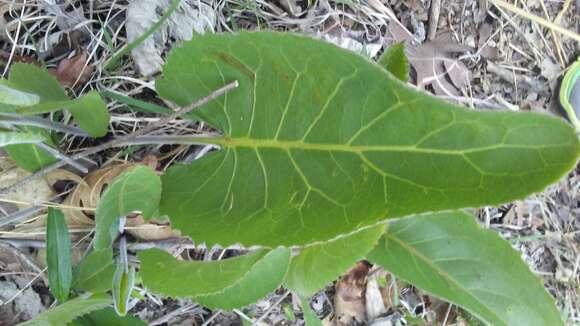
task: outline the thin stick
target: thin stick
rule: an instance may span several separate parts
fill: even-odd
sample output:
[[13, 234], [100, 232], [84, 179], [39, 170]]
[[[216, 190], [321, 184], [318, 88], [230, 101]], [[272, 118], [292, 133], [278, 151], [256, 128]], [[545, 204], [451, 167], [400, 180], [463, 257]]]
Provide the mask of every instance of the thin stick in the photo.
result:
[[37, 117], [33, 116], [25, 116], [9, 113], [2, 112], [0, 115], [0, 124], [34, 126], [49, 129], [77, 136], [90, 137], [86, 132], [79, 128], [56, 122], [50, 120]]
[[166, 144], [174, 144], [197, 145], [208, 145], [204, 142], [198, 140], [201, 139], [205, 139], [222, 135], [218, 133], [204, 133], [206, 134], [183, 135], [173, 136], [169, 135], [149, 136], [143, 136], [136, 138], [124, 141], [117, 146], [139, 145], [152, 144], [157, 144], [161, 145]]
[[549, 29], [571, 38], [580, 43], [580, 35], [559, 25], [537, 16], [529, 13], [511, 4], [505, 2], [501, 0], [491, 0], [494, 5], [505, 9], [512, 12], [517, 15], [537, 23]]
[[429, 28], [427, 38], [428, 40], [432, 40], [435, 38], [438, 26], [440, 11], [441, 0], [432, 0], [431, 3], [429, 14]]
[[260, 324], [277, 306], [290, 294], [290, 291], [287, 290], [268, 310], [264, 312], [264, 314], [259, 317], [253, 324], [256, 325]]
[[67, 164], [73, 167], [82, 173], [87, 173], [88, 169], [86, 167], [79, 163], [73, 160], [69, 157], [64, 154], [60, 153], [61, 152], [56, 149], [51, 147], [43, 143], [38, 143], [37, 146], [54, 156], [58, 159], [63, 161]]
[[43, 206], [33, 206], [18, 211], [14, 213], [7, 216], [4, 216], [0, 217], [0, 227], [14, 223], [27, 218], [28, 217], [41, 211], [46, 208]]
[[156, 122], [141, 129], [130, 135], [130, 136], [134, 138], [138, 136], [142, 135], [148, 132], [152, 131], [158, 127], [166, 124], [179, 117], [189, 113], [195, 109], [217, 98], [238, 87], [239, 85], [238, 81], [236, 80], [229, 83], [213, 92], [209, 95], [201, 99], [194, 102], [188, 106], [180, 109], [168, 116], [164, 117]]
[[[104, 150], [114, 147], [121, 146], [126, 142], [131, 141], [142, 135], [168, 123], [173, 120], [181, 116], [190, 112], [196, 108], [200, 107], [217, 98], [238, 87], [238, 81], [236, 80], [218, 89], [207, 96], [195, 101], [190, 105], [177, 111], [174, 113], [131, 134], [123, 136], [100, 145], [88, 149], [80, 153], [70, 156], [70, 159], [77, 160]], [[35, 179], [43, 176], [65, 165], [67, 163], [63, 161], [58, 161], [25, 178], [22, 179], [7, 187], [0, 188], [0, 193], [8, 192], [25, 184]]]

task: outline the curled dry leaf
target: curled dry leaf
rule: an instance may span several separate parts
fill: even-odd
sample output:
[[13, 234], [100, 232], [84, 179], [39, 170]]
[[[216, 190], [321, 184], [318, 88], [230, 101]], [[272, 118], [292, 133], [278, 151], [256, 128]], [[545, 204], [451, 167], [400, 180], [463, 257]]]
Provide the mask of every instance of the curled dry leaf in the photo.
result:
[[83, 179], [66, 199], [64, 204], [68, 206], [81, 207], [85, 207], [91, 209], [86, 211], [69, 209], [64, 210], [65, 217], [69, 226], [94, 226], [94, 209], [97, 205], [103, 192], [108, 184], [112, 182], [115, 178], [135, 164], [121, 164], [119, 165], [114, 165], [99, 169], [90, 173]]
[[82, 50], [80, 53], [71, 58], [67, 58], [60, 61], [56, 69], [52, 68], [48, 69], [49, 73], [56, 77], [60, 84], [64, 87], [70, 87], [82, 85], [88, 82], [93, 72], [93, 66], [87, 64], [88, 54], [86, 50]]
[[356, 263], [356, 266], [351, 269], [339, 279], [336, 285], [335, 302], [335, 317], [333, 321], [335, 325], [346, 325], [361, 324], [367, 322], [366, 313], [365, 292], [367, 280], [367, 275], [370, 269], [370, 265], [364, 261]]
[[387, 312], [391, 305], [388, 305], [387, 302], [383, 299], [383, 295], [381, 289], [381, 282], [386, 278], [387, 274], [384, 270], [380, 269], [374, 269], [368, 276], [365, 295], [367, 320], [371, 322], [383, 314]]
[[[87, 175], [84, 179], [65, 200], [65, 205], [77, 207], [84, 207], [91, 208], [91, 210], [65, 209], [64, 211], [65, 217], [69, 226], [94, 226], [94, 212], [92, 209], [96, 208], [101, 197], [107, 186], [123, 173], [138, 164], [132, 163], [128, 163], [110, 166], [97, 170]], [[150, 241], [179, 237], [179, 233], [171, 229], [167, 223], [152, 219], [146, 224], [140, 214], [129, 215], [126, 223], [127, 227], [126, 231], [138, 239]], [[143, 163], [150, 166], [155, 167], [157, 161], [149, 156]]]
[[142, 240], [153, 241], [180, 237], [180, 233], [170, 228], [169, 222], [163, 221], [153, 218], [146, 223], [141, 214], [135, 214], [135, 215], [127, 217], [126, 224], [126, 232], [137, 238]]
[[373, 321], [395, 308], [396, 301], [401, 295], [401, 291], [405, 288], [405, 284], [400, 280], [395, 278], [392, 274], [377, 266], [374, 266], [367, 277], [366, 295], [365, 293], [366, 302], [367, 319], [369, 323]]
[[478, 27], [478, 51], [480, 55], [489, 60], [497, 60], [499, 57], [499, 52], [497, 48], [492, 46], [496, 43], [489, 40], [492, 35], [493, 29], [491, 24], [484, 22]]

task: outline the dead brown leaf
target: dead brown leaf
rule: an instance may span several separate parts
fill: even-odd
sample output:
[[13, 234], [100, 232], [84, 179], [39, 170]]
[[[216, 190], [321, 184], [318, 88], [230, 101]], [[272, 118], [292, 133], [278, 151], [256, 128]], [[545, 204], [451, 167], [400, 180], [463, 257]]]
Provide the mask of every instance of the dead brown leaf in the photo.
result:
[[[373, 271], [370, 272], [367, 278], [366, 290], [365, 295], [365, 299], [367, 320], [371, 322], [386, 312], [392, 305], [392, 300], [388, 303], [383, 296], [383, 291], [380, 291], [385, 288], [381, 286], [382, 281], [386, 279], [387, 273], [382, 269], [377, 269], [373, 268]], [[385, 290], [384, 292], [386, 294], [387, 294]]]
[[[14, 211], [5, 208], [3, 203], [13, 204], [18, 209], [23, 209], [31, 207], [32, 205], [48, 201], [56, 195], [52, 187], [57, 181], [68, 180], [79, 182], [81, 178], [75, 174], [65, 170], [60, 169], [49, 173], [46, 177], [36, 179], [1, 195], [0, 205], [9, 213]], [[0, 168], [0, 185], [10, 185], [21, 179], [28, 177], [31, 173], [13, 165], [10, 160], [6, 160], [6, 164]]]
[[335, 325], [345, 325], [361, 324], [366, 322], [365, 292], [367, 280], [367, 275], [370, 269], [370, 264], [364, 261], [361, 261], [340, 278], [336, 284], [335, 307], [336, 314], [334, 320]]
[[74, 50], [78, 50], [82, 48], [83, 43], [87, 37], [86, 33], [83, 33], [81, 30], [77, 29], [69, 32], [62, 33], [59, 38], [57, 42], [50, 48], [50, 52], [51, 56], [56, 57], [60, 57], [65, 55], [69, 53]]
[[410, 64], [416, 73], [416, 81], [419, 88], [425, 89], [426, 86], [431, 85], [437, 95], [441, 95], [452, 96], [461, 94], [459, 90], [463, 87], [472, 79], [471, 72], [462, 62], [451, 57], [452, 53], [460, 53], [472, 50], [471, 47], [456, 43], [449, 34], [442, 34], [432, 41], [426, 42], [418, 46], [411, 46], [407, 47], [407, 54]]
[[488, 60], [497, 60], [499, 57], [499, 53], [498, 48], [492, 47], [490, 39], [491, 35], [492, 35], [493, 29], [492, 25], [484, 21], [478, 28], [478, 51], [481, 56]]
[[83, 50], [73, 57], [64, 59], [60, 61], [56, 69], [52, 68], [48, 69], [49, 73], [56, 77], [60, 84], [64, 87], [70, 87], [83, 85], [88, 82], [93, 72], [94, 66], [87, 64], [88, 54], [87, 50]]

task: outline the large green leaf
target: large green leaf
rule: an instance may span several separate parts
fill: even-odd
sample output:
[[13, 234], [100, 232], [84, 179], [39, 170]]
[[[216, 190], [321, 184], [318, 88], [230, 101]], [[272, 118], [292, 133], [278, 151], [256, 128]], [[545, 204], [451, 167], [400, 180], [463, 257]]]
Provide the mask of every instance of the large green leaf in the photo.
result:
[[280, 285], [287, 272], [290, 259], [290, 249], [281, 247], [271, 251], [260, 250], [241, 256], [219, 261], [202, 262], [198, 261], [182, 262], [178, 261], [169, 254], [157, 249], [152, 249], [138, 253], [141, 264], [140, 274], [144, 283], [151, 291], [174, 297], [191, 297], [208, 307], [226, 309], [230, 309], [243, 306], [256, 301]]
[[111, 183], [103, 195], [97, 206], [95, 215], [96, 225], [94, 241], [94, 248], [98, 250], [110, 248], [118, 233], [119, 219], [124, 216], [134, 211], [140, 211], [146, 220], [158, 209], [159, 202], [161, 195], [161, 182], [159, 176], [149, 167], [140, 165], [129, 170], [120, 176]]
[[529, 268], [521, 259], [519, 254], [494, 231], [481, 229], [471, 215], [458, 212], [447, 212], [400, 219], [390, 223], [386, 234], [379, 244], [368, 256], [369, 260], [382, 266], [399, 277], [433, 294], [463, 307], [492, 325], [561, 325], [562, 321], [553, 300], [543, 287], [541, 281], [530, 272]]
[[64, 216], [60, 210], [49, 207], [48, 212], [46, 232], [46, 248], [47, 266], [49, 285], [50, 289], [54, 296], [60, 304], [64, 303], [68, 299], [70, 291], [72, 280], [71, 242]]
[[223, 137], [195, 138], [196, 142], [218, 144], [222, 149], [190, 164], [171, 167], [164, 176], [161, 211], [170, 217], [172, 225], [197, 241], [227, 246], [236, 243], [274, 247], [280, 245], [303, 245], [327, 240], [386, 219], [424, 212], [496, 204], [523, 197], [557, 180], [577, 162], [580, 144], [572, 128], [560, 119], [533, 113], [498, 112], [477, 112], [452, 105], [411, 89], [380, 67], [355, 54], [320, 41], [291, 34], [260, 32], [200, 36], [172, 52], [155, 87], [161, 96], [184, 106], [233, 80], [239, 80], [238, 88], [200, 108], [196, 113], [224, 133]]
[[113, 259], [113, 254], [111, 248], [99, 250], [93, 251], [82, 260], [77, 267], [74, 279], [73, 286], [74, 288], [81, 289], [88, 292], [97, 293], [104, 292], [112, 288], [112, 282], [115, 271], [115, 262]]
[[110, 306], [111, 302], [110, 296], [102, 295], [93, 295], [85, 294], [47, 311], [39, 315], [33, 320], [18, 325], [24, 326], [31, 326], [35, 325], [42, 326], [60, 326], [65, 325], [78, 317], [97, 310]]
[[367, 253], [375, 247], [379, 239], [384, 232], [384, 224], [376, 227], [371, 228], [343, 237], [327, 242], [313, 245], [302, 250], [298, 256], [293, 257], [288, 274], [287, 278], [285, 282], [288, 288], [294, 291], [301, 297], [309, 297], [319, 290], [328, 283], [334, 280], [359, 260], [365, 257]]

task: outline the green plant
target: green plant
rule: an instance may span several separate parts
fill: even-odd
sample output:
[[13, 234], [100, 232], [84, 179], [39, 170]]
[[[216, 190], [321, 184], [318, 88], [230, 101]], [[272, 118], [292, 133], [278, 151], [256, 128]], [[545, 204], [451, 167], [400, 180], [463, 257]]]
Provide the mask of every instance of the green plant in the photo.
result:
[[[574, 129], [558, 118], [533, 113], [483, 112], [457, 107], [409, 88], [398, 79], [406, 79], [405, 59], [401, 47], [388, 51], [378, 65], [328, 44], [296, 35], [264, 32], [201, 36], [173, 51], [156, 86], [159, 95], [183, 107], [235, 79], [240, 87], [198, 109], [194, 114], [224, 133], [213, 137], [183, 136], [179, 140], [218, 145], [222, 148], [191, 164], [172, 166], [161, 178], [144, 166], [129, 171], [107, 189], [97, 211], [95, 250], [78, 266], [73, 288], [99, 293], [114, 288], [114, 301], [129, 291], [113, 286], [113, 242], [119, 232], [120, 218], [132, 210], [143, 210], [147, 216], [168, 216], [173, 227], [197, 243], [259, 247], [245, 255], [220, 261], [178, 261], [169, 254], [156, 249], [139, 252], [139, 276], [150, 291], [169, 296], [189, 297], [210, 308], [231, 309], [252, 303], [283, 284], [301, 297], [308, 323], [319, 323], [308, 306], [307, 298], [363, 257], [382, 266], [401, 278], [462, 307], [490, 325], [558, 325], [563, 323], [551, 297], [509, 244], [492, 231], [480, 229], [473, 217], [460, 209], [503, 203], [524, 197], [556, 181], [576, 164], [580, 153], [580, 143]], [[103, 266], [103, 274], [93, 275], [91, 266]], [[290, 248], [299, 249], [299, 254], [292, 256]]]
[[[0, 146], [5, 149], [19, 166], [31, 172], [36, 171], [58, 159], [68, 160], [54, 148], [56, 135], [47, 131], [64, 132], [75, 135], [98, 137], [104, 136], [107, 132], [109, 120], [109, 116], [106, 106], [97, 92], [92, 91], [76, 99], [72, 100], [67, 96], [65, 90], [54, 77], [45, 70], [30, 64], [15, 63], [11, 68], [9, 78], [0, 82]], [[81, 129], [56, 122], [50, 119], [39, 118], [32, 115], [52, 112], [61, 113], [57, 111], [66, 108]], [[71, 165], [83, 171], [83, 167], [71, 161]]]

